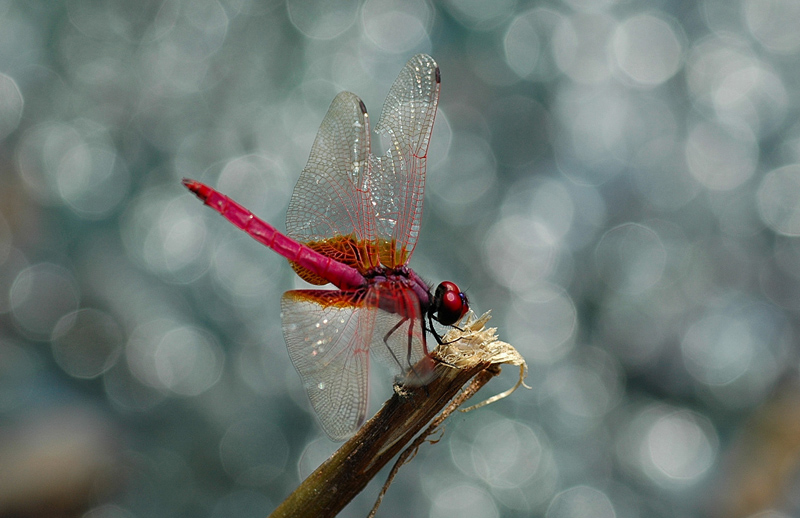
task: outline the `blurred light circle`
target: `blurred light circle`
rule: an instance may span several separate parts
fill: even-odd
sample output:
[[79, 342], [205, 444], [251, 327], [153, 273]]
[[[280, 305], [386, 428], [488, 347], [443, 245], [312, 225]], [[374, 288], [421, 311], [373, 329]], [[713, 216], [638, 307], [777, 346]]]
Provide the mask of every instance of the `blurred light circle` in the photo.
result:
[[155, 407], [166, 398], [166, 394], [160, 390], [142, 383], [126, 366], [124, 362], [118, 362], [103, 374], [103, 386], [108, 399], [114, 407], [123, 412], [145, 412]]
[[558, 481], [558, 473], [553, 450], [543, 431], [531, 428], [520, 422], [502, 416], [487, 409], [479, 415], [457, 424], [456, 430], [449, 443], [452, 462], [467, 476], [482, 479], [487, 485], [492, 496], [505, 507], [518, 511], [532, 512], [542, 507], [552, 496]]
[[716, 458], [717, 450], [717, 436], [711, 424], [706, 418], [688, 410], [680, 410], [661, 416], [652, 422], [644, 435], [641, 453], [643, 462], [652, 479], [660, 485], [672, 486], [676, 485], [680, 486], [693, 483], [711, 468]]
[[[172, 161], [175, 177], [181, 177], [198, 178], [198, 172], [208, 170], [211, 163], [215, 169], [221, 164], [219, 156], [227, 156], [229, 144], [226, 140], [226, 135], [229, 139], [231, 135], [221, 128], [201, 127], [193, 127], [179, 142], [176, 142], [170, 153], [174, 154]], [[261, 113], [247, 115], [254, 117], [262, 117]]]
[[574, 345], [572, 340], [577, 324], [577, 313], [572, 301], [563, 289], [554, 285], [541, 283], [515, 295], [510, 304], [512, 309], [508, 311], [505, 322], [510, 344], [514, 343], [522, 355], [531, 363], [549, 364], [563, 357]]
[[[715, 35], [723, 38], [734, 37], [738, 36], [743, 30], [741, 2], [737, 3], [737, 9], [731, 9], [731, 5], [729, 1], [725, 0], [705, 0], [697, 4], [698, 8], [695, 12], [697, 19]], [[702, 34], [698, 34], [698, 38], [702, 38]]]
[[367, 0], [362, 7], [362, 21], [365, 34], [373, 44], [383, 51], [394, 54], [402, 54], [410, 52], [419, 47], [428, 39], [428, 28], [431, 20], [432, 14], [430, 5], [423, 0], [402, 0], [398, 2], [390, 0]]
[[763, 222], [773, 230], [778, 233], [790, 236], [800, 236], [800, 164], [792, 164], [774, 170], [765, 175], [758, 188], [757, 195], [759, 213]]
[[765, 226], [758, 212], [757, 199], [751, 188], [745, 191], [734, 190], [731, 196], [725, 196], [712, 205], [712, 209], [720, 224], [720, 229], [725, 235], [737, 238], [749, 238], [757, 235], [763, 231]]
[[40, 203], [53, 204], [61, 200], [57, 182], [59, 166], [66, 155], [76, 146], [83, 143], [81, 136], [73, 127], [65, 124], [46, 122], [38, 125], [24, 133], [16, 151], [17, 169], [25, 187]]
[[604, 303], [601, 307], [598, 317], [598, 325], [603, 341], [621, 362], [632, 371], [643, 369], [657, 361], [664, 348], [672, 337], [669, 318], [658, 304], [642, 301], [637, 298], [623, 296]]
[[659, 282], [664, 272], [667, 257], [664, 245], [658, 234], [647, 226], [636, 223], [625, 223], [606, 232], [595, 249], [595, 260], [600, 277], [614, 290], [622, 293], [633, 294], [643, 293]]
[[499, 219], [489, 230], [483, 248], [484, 260], [492, 277], [504, 286], [515, 291], [523, 291], [534, 286], [551, 271], [557, 242], [555, 237], [545, 223], [534, 219], [515, 215]]
[[554, 33], [552, 42], [556, 65], [575, 82], [583, 84], [595, 84], [603, 82], [608, 78], [610, 73], [607, 54], [608, 41], [617, 24], [616, 20], [606, 14], [598, 13], [589, 14], [583, 13], [577, 13], [570, 17], [562, 19]]
[[491, 29], [497, 26], [507, 19], [512, 13], [516, 6], [517, 0], [499, 0], [491, 2], [486, 2], [482, 0], [449, 0], [445, 3], [449, 8], [449, 10], [460, 23], [466, 27], [477, 30], [486, 30]]
[[637, 84], [649, 87], [660, 85], [673, 76], [679, 69], [682, 63], [683, 45], [677, 31], [672, 25], [661, 17], [654, 14], [639, 14], [626, 19], [617, 27], [612, 40], [613, 49], [617, 64], [624, 73]]
[[358, 13], [359, 2], [354, 0], [290, 0], [286, 4], [290, 21], [300, 32], [309, 38], [323, 40], [330, 40], [342, 34], [354, 24]]
[[498, 509], [492, 497], [479, 487], [465, 484], [448, 487], [443, 487], [435, 494], [429, 516], [431, 518], [449, 518], [455, 516], [462, 518], [496, 518], [500, 517]]
[[[631, 104], [632, 98], [616, 86], [610, 85], [609, 88], [591, 88], [585, 87], [565, 88], [558, 97], [554, 112], [560, 131], [554, 142], [559, 170], [573, 182], [583, 185], [600, 185], [612, 179], [624, 170], [631, 145], [628, 141], [634, 133], [628, 125], [640, 115]], [[642, 128], [636, 128], [637, 136], [644, 129], [650, 129], [654, 124], [647, 124]]]
[[800, 50], [800, 33], [797, 29], [800, 21], [800, 3], [796, 0], [744, 0], [743, 5], [744, 17], [748, 28], [755, 38], [770, 51], [781, 54], [793, 54]]
[[780, 75], [766, 67], [753, 66], [732, 72], [726, 77], [725, 81], [714, 93], [712, 99], [721, 120], [728, 121], [735, 125], [742, 124], [749, 126], [754, 132], [761, 134], [769, 134], [774, 130], [781, 127], [789, 105], [789, 95]]
[[141, 262], [149, 271], [162, 275], [173, 282], [184, 283], [195, 279], [207, 270], [210, 260], [209, 254], [204, 253], [206, 230], [202, 204], [188, 192], [178, 197], [162, 188], [151, 188], [144, 191], [130, 203], [122, 217], [121, 230], [123, 240], [129, 255]]
[[224, 7], [216, 0], [193, 0], [190, 9], [186, 6], [178, 11], [178, 16], [173, 20], [172, 16], [168, 17], [170, 30], [158, 42], [164, 44], [161, 48], [161, 53], [175, 52], [176, 60], [180, 62], [184, 61], [199, 62], [207, 60], [221, 48], [225, 40], [229, 24], [229, 20]]
[[327, 438], [320, 437], [308, 443], [304, 449], [298, 461], [298, 475], [301, 480], [305, 479], [326, 460], [335, 452], [336, 448], [334, 444]]
[[[146, 46], [141, 50], [139, 80], [149, 85], [142, 93], [147, 97], [141, 101], [135, 116], [140, 121], [141, 132], [157, 146], [171, 150], [178, 144], [174, 141], [196, 128], [196, 123], [208, 106], [203, 104], [195, 104], [191, 107], [182, 105], [186, 95], [200, 92], [209, 87], [209, 80], [215, 77], [209, 72], [210, 60], [186, 54], [192, 52], [191, 42], [175, 43], [164, 39], [151, 46]], [[176, 127], [180, 127], [180, 131], [170, 134]], [[193, 36], [187, 34], [186, 37], [191, 40]]]
[[124, 339], [122, 330], [117, 322], [108, 314], [95, 309], [87, 308], [70, 313], [61, 318], [55, 327], [51, 342], [52, 351], [56, 362], [66, 373], [73, 377], [87, 379], [97, 377], [114, 365], [120, 356]]
[[274, 296], [277, 289], [275, 280], [282, 278], [285, 271], [286, 261], [277, 255], [267, 253], [261, 248], [253, 249], [250, 237], [245, 235], [237, 235], [221, 239], [214, 254], [212, 267], [215, 279], [223, 289], [222, 293], [230, 296], [226, 297], [230, 303], [237, 305], [263, 305], [265, 297]]
[[258, 418], [247, 418], [236, 422], [229, 426], [221, 440], [219, 448], [220, 459], [226, 472], [237, 484], [256, 487], [265, 485], [281, 476], [285, 472], [289, 451], [289, 445], [283, 432], [269, 421]]
[[534, 12], [528, 11], [514, 18], [505, 34], [504, 43], [504, 49], [508, 65], [517, 75], [523, 78], [532, 75], [536, 68], [542, 48], [533, 18]]
[[537, 7], [517, 15], [509, 25], [503, 40], [506, 61], [511, 70], [520, 77], [532, 80], [548, 80], [555, 76], [558, 70], [553, 60], [552, 38], [555, 30], [563, 21], [564, 15], [556, 11], [542, 7]]
[[486, 140], [471, 133], [461, 132], [455, 134], [445, 161], [435, 172], [428, 177], [426, 194], [436, 196], [442, 207], [442, 215], [448, 218], [453, 225], [467, 225], [483, 213], [476, 209], [476, 204], [495, 186], [497, 179], [497, 164], [490, 145]]
[[580, 359], [571, 363], [557, 366], [547, 374], [540, 391], [540, 400], [554, 403], [554, 418], [560, 421], [567, 433], [578, 435], [597, 425], [600, 421], [616, 404], [620, 395], [620, 377], [618, 365], [605, 351], [595, 348], [581, 348]]
[[23, 97], [16, 82], [10, 77], [4, 74], [0, 73], [0, 142], [14, 131], [18, 126], [22, 115], [24, 102]]
[[187, 396], [196, 396], [211, 388], [221, 377], [224, 360], [224, 354], [221, 348], [214, 338], [208, 332], [192, 327], [184, 326], [171, 330], [164, 334], [154, 353], [154, 359], [157, 376], [162, 386], [177, 394]]
[[8, 253], [3, 262], [0, 262], [0, 314], [8, 313], [11, 309], [11, 288], [15, 280], [20, 272], [30, 265], [23, 253], [16, 248], [10, 246]]
[[131, 373], [141, 382], [146, 385], [161, 390], [165, 388], [159, 376], [156, 354], [162, 341], [167, 334], [179, 327], [178, 323], [170, 319], [160, 318], [139, 324], [131, 333], [125, 346], [125, 357]]
[[708, 37], [695, 44], [687, 63], [687, 81], [690, 91], [696, 99], [699, 107], [711, 107], [719, 121], [732, 126], [748, 126], [755, 134], [770, 133], [780, 128], [788, 110], [789, 96], [781, 74], [776, 73], [769, 64], [761, 60], [754, 54], [747, 41], [726, 34], [726, 37]]
[[685, 144], [685, 153], [690, 172], [696, 180], [709, 189], [726, 191], [740, 186], [754, 174], [758, 158], [759, 148], [754, 136], [749, 130], [738, 129], [700, 122], [690, 131]]
[[748, 370], [756, 350], [754, 342], [758, 338], [751, 335], [749, 326], [745, 323], [725, 315], [711, 315], [693, 324], [687, 331], [683, 338], [681, 349], [686, 368], [697, 380], [710, 385], [720, 385], [729, 383], [741, 376]]
[[[713, 374], [711, 381], [732, 379], [728, 383], [720, 384], [708, 383], [708, 388], [715, 398], [730, 409], [743, 409], [758, 405], [774, 390], [775, 384], [792, 367], [787, 360], [793, 353], [793, 328], [785, 313], [773, 304], [758, 300], [754, 302], [748, 298], [731, 297], [731, 301], [718, 316], [736, 321], [739, 327], [743, 327], [741, 336], [732, 344], [725, 344], [726, 351], [720, 353], [720, 366], [715, 361], [711, 368], [701, 371], [701, 375]], [[695, 365], [702, 365], [702, 360], [708, 361], [709, 354], [720, 345], [716, 342], [702, 349], [698, 356], [701, 361], [694, 361]], [[746, 363], [744, 372], [736, 377], [736, 373]], [[786, 289], [794, 289], [793, 282]]]
[[[542, 179], [526, 177], [510, 187], [509, 191], [502, 205], [501, 213], [507, 214], [507, 217], [520, 217], [538, 222], [546, 228], [552, 239], [554, 244], [560, 246], [574, 228], [575, 220], [583, 216], [590, 220], [594, 216], [592, 204], [584, 195], [590, 193], [577, 189], [573, 189], [574, 185], [559, 179]], [[582, 198], [586, 203], [581, 205], [581, 213], [576, 213], [576, 201]]]
[[152, 2], [141, 2], [141, 9], [129, 9], [125, 4], [117, 2], [105, 2], [101, 4], [97, 4], [76, 0], [67, 0], [66, 9], [71, 24], [84, 35], [95, 40], [101, 40], [111, 45], [118, 42], [119, 38], [131, 43], [138, 44], [143, 41], [148, 42], [162, 37], [174, 23], [180, 11], [180, 0], [168, 0]]
[[542, 446], [534, 432], [526, 425], [498, 417], [497, 421], [488, 424], [475, 436], [470, 448], [474, 472], [492, 487], [509, 489], [525, 486], [529, 479], [535, 475], [544, 454]]
[[293, 185], [284, 167], [271, 158], [261, 155], [251, 154], [234, 158], [226, 163], [217, 180], [217, 188], [255, 214], [269, 222], [275, 223], [274, 219], [284, 216]]
[[687, 64], [687, 72], [686, 77], [690, 93], [699, 100], [706, 103], [711, 102], [712, 97], [719, 88], [724, 85], [729, 74], [757, 66], [757, 60], [745, 43], [735, 38], [725, 39], [709, 36], [695, 43], [692, 48]]
[[576, 208], [573, 199], [564, 183], [558, 180], [545, 180], [535, 187], [530, 197], [529, 214], [533, 219], [544, 222], [552, 236], [560, 243], [572, 228]]
[[57, 170], [57, 182], [60, 194], [68, 206], [79, 215], [88, 219], [101, 219], [113, 211], [126, 196], [129, 184], [129, 175], [127, 169], [113, 149], [80, 144], [72, 148], [62, 159]]
[[614, 507], [606, 494], [594, 488], [582, 485], [570, 488], [556, 495], [551, 502], [545, 514], [545, 518], [616, 518], [616, 513]]
[[22, 329], [23, 333], [33, 339], [42, 340], [49, 339], [58, 320], [64, 315], [78, 309], [80, 295], [77, 284], [71, 273], [64, 268], [50, 263], [38, 263], [27, 268], [18, 274], [11, 288], [10, 295], [11, 312], [17, 325]]
[[[565, 236], [568, 248], [572, 251], [577, 251], [596, 241], [597, 235], [604, 227], [607, 216], [607, 209], [605, 200], [596, 187], [567, 182], [563, 184], [568, 191], [571, 199], [569, 211], [563, 205], [559, 210], [565, 219], [568, 214], [571, 219], [569, 232]], [[562, 228], [566, 221], [562, 219]]]

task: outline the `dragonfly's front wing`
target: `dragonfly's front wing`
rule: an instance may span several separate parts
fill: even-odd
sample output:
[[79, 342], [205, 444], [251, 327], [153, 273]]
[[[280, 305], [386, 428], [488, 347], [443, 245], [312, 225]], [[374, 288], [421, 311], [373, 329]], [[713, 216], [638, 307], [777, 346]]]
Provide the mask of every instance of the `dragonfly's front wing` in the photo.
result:
[[[327, 290], [295, 290], [286, 292], [282, 299], [282, 326], [290, 357], [304, 383], [312, 405], [326, 433], [334, 440], [344, 440], [353, 434], [365, 421], [368, 405], [369, 355], [370, 348], [395, 371], [404, 371], [424, 356], [423, 330], [418, 301], [412, 290], [375, 286], [351, 291]], [[386, 311], [378, 307], [392, 307], [395, 311]]]

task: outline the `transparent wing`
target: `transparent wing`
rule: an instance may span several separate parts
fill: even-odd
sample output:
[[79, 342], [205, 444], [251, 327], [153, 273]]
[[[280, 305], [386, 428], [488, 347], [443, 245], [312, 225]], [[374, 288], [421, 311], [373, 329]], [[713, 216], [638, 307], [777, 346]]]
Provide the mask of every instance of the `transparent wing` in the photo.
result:
[[[365, 209], [369, 204], [369, 176], [366, 171], [369, 166], [370, 134], [367, 111], [362, 101], [355, 95], [349, 92], [342, 92], [336, 96], [322, 122], [311, 150], [310, 157], [298, 180], [289, 204], [286, 220], [287, 235], [304, 243], [321, 242], [340, 236], [350, 236], [350, 241], [358, 243], [373, 242], [375, 238], [375, 226], [373, 212]], [[376, 260], [360, 255], [353, 255], [349, 260], [370, 263]], [[368, 263], [366, 267], [378, 265]]]
[[424, 336], [423, 322], [418, 298], [413, 290], [399, 283], [383, 282], [375, 284], [369, 294], [369, 304], [381, 308], [376, 314], [370, 349], [382, 363], [386, 365], [396, 374], [408, 374], [419, 377], [424, 373], [413, 371], [413, 366], [427, 354]]
[[426, 157], [439, 98], [440, 80], [438, 65], [430, 56], [420, 54], [409, 60], [392, 86], [385, 102], [380, 119], [375, 129], [389, 138], [390, 146], [385, 155], [370, 158], [370, 182], [377, 238], [390, 246], [379, 246], [381, 262], [386, 266], [395, 267], [406, 263], [412, 254], [418, 238], [422, 212], [426, 170]]
[[334, 440], [344, 440], [353, 434], [365, 420], [368, 401], [369, 346], [373, 331], [377, 309], [365, 305], [365, 291], [309, 290], [286, 291], [282, 299], [282, 326], [290, 357], [304, 383], [312, 405], [326, 433]]
[[411, 368], [426, 355], [423, 324], [418, 298], [413, 290], [397, 282], [380, 282], [364, 290], [349, 291], [327, 290], [295, 290], [286, 292], [282, 299], [282, 326], [290, 357], [304, 383], [312, 405], [326, 433], [334, 440], [343, 440], [352, 435], [363, 423], [366, 417], [368, 401], [369, 357], [370, 350], [395, 373], [408, 373], [411, 380], [422, 380], [426, 373]]

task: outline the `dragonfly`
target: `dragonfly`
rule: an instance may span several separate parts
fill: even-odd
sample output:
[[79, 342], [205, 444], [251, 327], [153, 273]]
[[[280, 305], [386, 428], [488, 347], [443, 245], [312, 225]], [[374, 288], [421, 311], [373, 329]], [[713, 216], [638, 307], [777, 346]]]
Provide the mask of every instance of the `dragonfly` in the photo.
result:
[[440, 92], [440, 69], [432, 57], [420, 53], [408, 61], [390, 89], [374, 132], [388, 138], [387, 152], [379, 156], [372, 155], [368, 112], [362, 100], [351, 92], [341, 92], [333, 100], [321, 124], [307, 162], [298, 179], [287, 210], [285, 235], [227, 196], [196, 180], [184, 179], [183, 184], [209, 206], [259, 242], [286, 258], [300, 278], [316, 286], [332, 284], [337, 289], [301, 289], [284, 292], [281, 302], [282, 329], [292, 363], [302, 379], [313, 408], [325, 432], [335, 441], [351, 437], [365, 420], [367, 414], [370, 361], [371, 354], [411, 382], [425, 379], [424, 359], [429, 357], [426, 336], [430, 333], [439, 344], [443, 340], [433, 325], [454, 326], [469, 310], [469, 300], [453, 281], [441, 282], [434, 290], [407, 265], [419, 238], [426, 171], [426, 159]]

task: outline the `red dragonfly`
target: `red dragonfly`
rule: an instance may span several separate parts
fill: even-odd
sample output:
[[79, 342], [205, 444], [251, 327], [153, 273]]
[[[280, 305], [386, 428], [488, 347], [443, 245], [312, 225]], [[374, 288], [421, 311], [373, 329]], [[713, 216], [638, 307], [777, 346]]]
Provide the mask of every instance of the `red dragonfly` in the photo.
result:
[[386, 135], [391, 145], [382, 157], [371, 154], [369, 120], [365, 105], [356, 95], [344, 91], [335, 97], [319, 129], [307, 163], [298, 180], [287, 211], [286, 236], [225, 195], [195, 180], [183, 179], [183, 183], [209, 206], [261, 243], [288, 259], [299, 277], [315, 285], [334, 284], [338, 290], [291, 290], [282, 296], [282, 327], [290, 356], [305, 385], [313, 407], [327, 435], [338, 441], [351, 436], [365, 421], [368, 396], [369, 351], [411, 378], [425, 374], [411, 366], [427, 356], [426, 333], [430, 332], [441, 344], [441, 339], [432, 322], [453, 326], [468, 310], [468, 299], [453, 282], [441, 282], [434, 291], [407, 265], [419, 236], [426, 168], [426, 157], [440, 91], [440, 71], [432, 57], [420, 54], [409, 60], [390, 90], [375, 132]]

